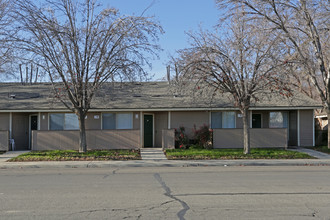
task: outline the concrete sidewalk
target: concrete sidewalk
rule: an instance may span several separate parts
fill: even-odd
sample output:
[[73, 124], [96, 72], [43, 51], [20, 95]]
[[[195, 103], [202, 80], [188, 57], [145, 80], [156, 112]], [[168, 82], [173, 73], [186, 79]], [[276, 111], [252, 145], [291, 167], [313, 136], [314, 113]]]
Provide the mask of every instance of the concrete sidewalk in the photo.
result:
[[288, 150], [300, 152], [305, 153], [316, 158], [321, 159], [330, 159], [330, 154], [328, 154], [321, 152], [310, 149], [299, 147], [295, 149], [288, 149]]
[[323, 155], [323, 153], [318, 152], [308, 149], [302, 148], [292, 149], [293, 150], [307, 153], [313, 156], [323, 156], [327, 158], [319, 159], [298, 159], [276, 160], [262, 160], [264, 159], [256, 160], [175, 160], [159, 159], [159, 157], [154, 154], [147, 151], [145, 155], [149, 154], [154, 155], [145, 160], [123, 161], [57, 161], [53, 162], [49, 161], [37, 162], [5, 162], [5, 161], [27, 151], [21, 152], [16, 151], [14, 152], [10, 152], [0, 155], [0, 169], [30, 168], [99, 168], [122, 167], [187, 167], [210, 166], [330, 166], [330, 155]]
[[9, 151], [3, 154], [0, 154], [0, 164], [4, 163], [8, 160], [12, 158], [16, 157], [24, 153], [31, 152], [29, 151]]

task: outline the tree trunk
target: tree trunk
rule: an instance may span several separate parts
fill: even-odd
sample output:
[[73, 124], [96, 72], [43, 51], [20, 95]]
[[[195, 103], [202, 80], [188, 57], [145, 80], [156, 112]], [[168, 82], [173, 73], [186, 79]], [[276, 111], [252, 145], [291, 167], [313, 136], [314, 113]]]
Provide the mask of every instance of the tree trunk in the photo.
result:
[[250, 152], [250, 140], [249, 123], [249, 113], [248, 109], [244, 109], [242, 112], [243, 118], [243, 133], [244, 149], [244, 154], [249, 154]]
[[85, 114], [84, 114], [81, 112], [80, 111], [78, 116], [79, 122], [79, 130], [80, 134], [79, 141], [79, 152], [86, 152], [87, 150], [86, 132], [85, 125]]

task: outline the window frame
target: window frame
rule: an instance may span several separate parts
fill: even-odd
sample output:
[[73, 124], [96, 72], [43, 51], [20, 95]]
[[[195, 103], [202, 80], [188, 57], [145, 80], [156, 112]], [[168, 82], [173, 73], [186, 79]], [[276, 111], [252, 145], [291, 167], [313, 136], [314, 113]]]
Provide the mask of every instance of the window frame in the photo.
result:
[[[238, 112], [234, 111], [212, 111], [211, 113], [211, 128], [214, 129], [235, 129], [237, 127], [236, 122], [236, 113]], [[227, 113], [233, 113], [234, 118], [233, 123], [234, 126], [232, 127], [226, 127], [222, 126], [224, 125], [224, 117], [226, 114]], [[221, 125], [216, 128], [214, 128], [214, 123], [212, 123], [213, 121], [213, 115], [212, 113], [221, 113], [221, 119], [219, 120], [218, 118], [218, 122], [219, 121], [221, 121]]]
[[[133, 112], [104, 112], [102, 113], [101, 114], [101, 124], [102, 122], [101, 130], [133, 130], [134, 126], [134, 121], [133, 123], [134, 119]], [[129, 114], [130, 120], [130, 127], [128, 128], [117, 128], [119, 127], [118, 124], [118, 120], [117, 115], [119, 114]], [[104, 119], [104, 114], [114, 114], [115, 116], [115, 128], [113, 129], [106, 129], [104, 128], [104, 124], [103, 117]]]
[[[287, 111], [270, 111], [269, 114], [269, 128], [275, 128], [273, 129], [280, 128], [288, 128], [289, 126], [289, 115]], [[280, 127], [275, 127], [271, 126], [271, 113], [280, 113], [282, 116], [282, 126]], [[284, 124], [285, 120], [285, 118], [286, 118], [286, 124]], [[284, 115], [285, 113], [286, 115], [286, 117]]]
[[[70, 131], [70, 130], [74, 131], [79, 130], [79, 121], [78, 116], [74, 113], [49, 113], [48, 116], [48, 130], [53, 131], [66, 131], [64, 130]], [[51, 122], [51, 116], [54, 115], [62, 115], [63, 119], [62, 129], [52, 129]], [[77, 121], [78, 125], [76, 129], [67, 129], [66, 123], [66, 119], [65, 115], [75, 115], [77, 117]]]

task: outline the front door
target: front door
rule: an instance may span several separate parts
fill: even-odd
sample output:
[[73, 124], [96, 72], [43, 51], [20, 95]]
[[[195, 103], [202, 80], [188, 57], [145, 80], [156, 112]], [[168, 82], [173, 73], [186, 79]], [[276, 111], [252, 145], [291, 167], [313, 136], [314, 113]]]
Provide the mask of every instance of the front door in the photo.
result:
[[153, 147], [153, 115], [144, 115], [144, 147]]
[[29, 148], [29, 114], [25, 113], [13, 113], [12, 116], [12, 139], [14, 139], [15, 145], [15, 150], [19, 150], [17, 151], [24, 150], [28, 150]]
[[252, 114], [252, 128], [261, 128], [261, 114]]
[[32, 139], [32, 131], [34, 130], [38, 130], [38, 116], [36, 115], [31, 115], [30, 118], [30, 132], [29, 130], [30, 134], [29, 145], [29, 149], [31, 149]]

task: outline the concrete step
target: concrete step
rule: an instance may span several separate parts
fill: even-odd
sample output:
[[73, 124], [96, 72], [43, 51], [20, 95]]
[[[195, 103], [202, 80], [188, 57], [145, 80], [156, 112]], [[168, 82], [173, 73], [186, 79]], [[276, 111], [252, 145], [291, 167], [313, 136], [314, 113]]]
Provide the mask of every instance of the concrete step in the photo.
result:
[[160, 148], [142, 148], [140, 149], [142, 160], [167, 160], [167, 159], [164, 154], [163, 150]]

